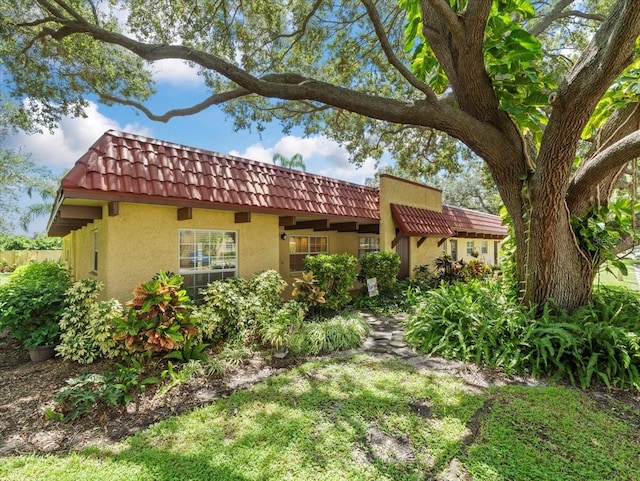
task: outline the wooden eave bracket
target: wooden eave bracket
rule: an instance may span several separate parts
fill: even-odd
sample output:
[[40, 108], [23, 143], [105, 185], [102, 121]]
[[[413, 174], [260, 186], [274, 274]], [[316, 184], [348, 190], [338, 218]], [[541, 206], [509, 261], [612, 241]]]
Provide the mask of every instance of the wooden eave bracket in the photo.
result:
[[358, 229], [358, 233], [359, 233], [379, 234], [379, 224], [366, 224], [364, 225], [359, 225]]
[[279, 226], [282, 227], [292, 226], [296, 224], [296, 221], [294, 216], [280, 216], [279, 219]]
[[188, 220], [192, 219], [192, 208], [190, 207], [183, 207], [177, 209], [177, 220], [179, 221]]
[[394, 249], [402, 237], [404, 237], [405, 236], [401, 233], [398, 233], [392, 241], [391, 246]]
[[64, 205], [59, 208], [59, 219], [85, 220], [92, 221], [96, 219], [102, 219], [102, 212], [103, 210], [101, 206], [86, 206]]
[[438, 242], [437, 246], [439, 247], [448, 239], [445, 237], [443, 238], [441, 238]]
[[119, 215], [119, 202], [117, 201], [112, 201], [107, 204], [108, 206], [108, 216], [112, 217], [115, 216]]
[[235, 223], [250, 223], [251, 221], [251, 212], [236, 212], [235, 215]]
[[427, 237], [422, 237], [418, 240], [417, 245], [418, 248], [426, 241]]
[[289, 226], [285, 226], [285, 230], [315, 229], [316, 230], [330, 230], [330, 225], [328, 219], [320, 219], [322, 220], [304, 221], [298, 222], [294, 225]]

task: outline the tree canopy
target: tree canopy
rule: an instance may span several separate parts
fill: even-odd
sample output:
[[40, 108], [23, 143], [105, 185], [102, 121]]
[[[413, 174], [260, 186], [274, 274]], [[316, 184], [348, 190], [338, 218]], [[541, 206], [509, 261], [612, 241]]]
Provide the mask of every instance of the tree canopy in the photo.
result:
[[[428, 140], [436, 130], [458, 140], [486, 162], [512, 220], [516, 244], [517, 277], [525, 300], [539, 304], [551, 298], [569, 310], [590, 301], [591, 281], [604, 257], [595, 232], [584, 234], [584, 225], [611, 220], [606, 205], [611, 189], [626, 164], [640, 154], [638, 91], [640, 3], [635, 0], [585, 1], [475, 0], [400, 0], [396, 3], [379, 0], [259, 0], [145, 1], [1, 0], [0, 42], [9, 95], [15, 100], [16, 121], [32, 120], [51, 127], [63, 114], [80, 114], [90, 93], [105, 103], [132, 105], [154, 120], [164, 121], [219, 105], [233, 118], [238, 129], [279, 119], [285, 130], [301, 125], [307, 134], [321, 132], [347, 146], [355, 163], [388, 152], [399, 160], [426, 159], [434, 152]], [[162, 59], [181, 59], [197, 67], [211, 93], [196, 105], [173, 107], [166, 112], [151, 112], [144, 104], [155, 91], [148, 63]]]

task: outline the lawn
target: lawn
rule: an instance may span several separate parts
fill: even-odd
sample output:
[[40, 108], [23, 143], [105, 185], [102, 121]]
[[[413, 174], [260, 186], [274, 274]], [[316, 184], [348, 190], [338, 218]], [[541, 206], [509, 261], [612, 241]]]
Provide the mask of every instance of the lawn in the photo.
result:
[[19, 456], [0, 460], [0, 478], [4, 480], [232, 480], [428, 480], [447, 469], [455, 457], [474, 480], [640, 480], [640, 414], [611, 400], [606, 409], [587, 394], [561, 387], [503, 387], [484, 390], [472, 389], [458, 379], [446, 375], [422, 372], [402, 362], [361, 356], [308, 363], [185, 415], [173, 417], [111, 448], [96, 446], [69, 455]]

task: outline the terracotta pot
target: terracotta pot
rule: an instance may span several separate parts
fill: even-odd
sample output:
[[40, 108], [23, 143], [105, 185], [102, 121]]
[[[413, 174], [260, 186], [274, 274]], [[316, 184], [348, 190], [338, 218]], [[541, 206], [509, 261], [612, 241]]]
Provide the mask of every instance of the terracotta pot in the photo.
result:
[[54, 345], [50, 345], [48, 346], [40, 346], [33, 348], [28, 348], [30, 358], [32, 362], [38, 362], [47, 360], [53, 358], [55, 354]]

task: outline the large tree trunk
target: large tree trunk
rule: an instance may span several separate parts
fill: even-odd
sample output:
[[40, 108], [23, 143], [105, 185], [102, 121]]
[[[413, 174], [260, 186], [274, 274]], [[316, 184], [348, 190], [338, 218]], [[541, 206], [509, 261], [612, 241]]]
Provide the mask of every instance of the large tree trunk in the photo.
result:
[[564, 205], [552, 204], [543, 200], [539, 200], [531, 206], [530, 215], [532, 220], [528, 224], [528, 234], [525, 239], [517, 239], [518, 251], [524, 270], [520, 279], [521, 283], [523, 300], [528, 303], [541, 306], [549, 300], [566, 310], [571, 311], [590, 302], [595, 271], [589, 260], [579, 249], [569, 223], [568, 215]]

